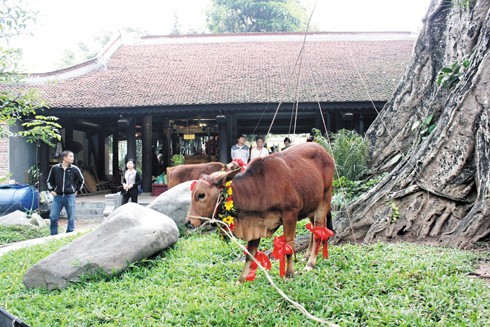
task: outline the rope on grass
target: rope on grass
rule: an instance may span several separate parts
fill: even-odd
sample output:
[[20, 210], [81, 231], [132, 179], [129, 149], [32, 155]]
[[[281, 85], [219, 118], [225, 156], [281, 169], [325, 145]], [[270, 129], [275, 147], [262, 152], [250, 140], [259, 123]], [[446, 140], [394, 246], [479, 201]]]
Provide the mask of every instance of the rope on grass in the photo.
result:
[[[198, 228], [200, 228], [207, 224], [217, 223], [219, 228], [240, 248], [247, 254], [248, 254], [257, 265], [264, 273], [267, 279], [273, 288], [286, 300], [290, 303], [308, 318], [319, 323], [327, 325], [331, 327], [339, 327], [338, 325], [317, 317], [311, 314], [299, 303], [295, 301], [290, 298], [275, 284], [270, 275], [255, 258], [251, 254], [246, 247], [239, 243], [236, 238], [231, 231], [226, 223], [217, 219], [191, 215], [187, 217], [203, 220], [206, 222]], [[224, 229], [222, 225], [226, 226]]]

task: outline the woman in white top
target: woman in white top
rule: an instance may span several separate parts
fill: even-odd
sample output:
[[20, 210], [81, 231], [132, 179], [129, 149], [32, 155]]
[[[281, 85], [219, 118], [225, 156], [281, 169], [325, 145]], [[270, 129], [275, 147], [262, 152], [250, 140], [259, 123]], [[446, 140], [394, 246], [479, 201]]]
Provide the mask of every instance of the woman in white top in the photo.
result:
[[256, 142], [257, 146], [251, 150], [251, 160], [258, 157], [265, 157], [269, 155], [269, 153], [266, 147], [264, 147], [264, 141], [263, 137], [260, 137], [260, 136], [256, 138]]
[[138, 199], [139, 192], [138, 188], [141, 183], [141, 178], [140, 174], [136, 171], [135, 166], [135, 159], [129, 159], [126, 165], [127, 169], [124, 175], [123, 180], [123, 190], [121, 191], [122, 199], [122, 204], [126, 204], [130, 198], [133, 203], [137, 203]]

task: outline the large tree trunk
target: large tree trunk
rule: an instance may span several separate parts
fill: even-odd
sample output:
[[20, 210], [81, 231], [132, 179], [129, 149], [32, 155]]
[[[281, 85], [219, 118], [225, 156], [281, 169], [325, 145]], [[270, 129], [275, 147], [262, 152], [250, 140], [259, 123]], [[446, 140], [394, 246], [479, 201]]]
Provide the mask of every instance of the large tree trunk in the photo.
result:
[[[444, 245], [466, 248], [490, 235], [490, 197], [489, 193], [490, 173], [490, 131], [489, 112], [490, 90], [490, 0], [453, 1], [449, 0], [433, 0], [426, 17], [424, 27], [416, 43], [411, 61], [399, 86], [367, 133], [371, 146], [371, 167], [374, 174], [389, 172], [380, 184], [342, 211], [335, 221], [338, 240], [365, 242], [392, 239], [435, 241]], [[470, 66], [464, 70], [458, 83], [450, 88], [437, 86], [436, 81], [440, 69], [462, 60], [470, 57]], [[424, 121], [431, 113], [435, 116], [436, 129], [424, 138], [420, 132]]]

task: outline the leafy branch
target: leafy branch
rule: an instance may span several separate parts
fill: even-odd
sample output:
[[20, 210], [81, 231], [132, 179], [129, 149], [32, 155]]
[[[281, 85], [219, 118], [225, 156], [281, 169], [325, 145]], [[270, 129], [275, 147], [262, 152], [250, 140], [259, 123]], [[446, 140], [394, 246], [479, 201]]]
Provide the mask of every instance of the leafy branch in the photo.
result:
[[446, 66], [441, 69], [438, 74], [436, 82], [438, 87], [445, 88], [449, 89], [456, 85], [460, 80], [464, 72], [461, 71], [469, 67], [471, 63], [469, 59], [465, 59], [461, 62], [457, 61], [450, 66]]

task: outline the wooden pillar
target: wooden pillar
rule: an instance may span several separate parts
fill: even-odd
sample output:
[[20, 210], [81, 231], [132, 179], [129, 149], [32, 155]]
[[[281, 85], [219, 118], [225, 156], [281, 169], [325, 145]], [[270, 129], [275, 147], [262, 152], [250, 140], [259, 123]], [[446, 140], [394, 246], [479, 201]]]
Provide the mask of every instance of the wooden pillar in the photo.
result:
[[[322, 113], [318, 112], [316, 116], [315, 123], [315, 128], [321, 131], [321, 133], [325, 133], [325, 132], [323, 124]], [[325, 115], [323, 115], [324, 119], [325, 117]]]
[[39, 145], [39, 167], [41, 174], [39, 189], [40, 191], [44, 191], [47, 190], [47, 180], [49, 172], [50, 167], [49, 166], [49, 148], [47, 144], [41, 141]]
[[113, 174], [112, 181], [113, 185], [120, 185], [121, 183], [121, 176], [119, 170], [119, 147], [118, 145], [119, 141], [117, 127], [113, 135], [112, 152], [113, 155], [112, 160], [112, 170]]
[[[205, 129], [207, 129], [208, 143], [209, 144], [211, 144], [211, 126], [209, 126]], [[211, 152], [207, 150], [208, 155], [207, 156], [207, 161], [210, 162], [212, 161], [211, 158], [212, 160], [211, 156]]]
[[359, 118], [359, 133], [360, 135], [364, 135], [365, 131], [364, 120], [362, 113]]
[[152, 185], [152, 159], [155, 154], [152, 151], [152, 115], [147, 115], [143, 117], [142, 135], [143, 139], [142, 156], [142, 184], [144, 192], [151, 192]]
[[330, 132], [331, 132], [333, 127], [332, 124], [332, 116], [330, 112], [327, 112], [325, 116], [326, 117], [326, 121], [327, 131]]
[[92, 136], [91, 132], [86, 132], [87, 146], [87, 153], [88, 155], [87, 162], [84, 162], [84, 166], [92, 166], [92, 163], [95, 164], [95, 160], [93, 163], [92, 160], [93, 158], [94, 160], [94, 154], [93, 147]]
[[[127, 129], [127, 158], [125, 159], [132, 159], [136, 160], [136, 138], [135, 134], [136, 132], [135, 123], [134, 119], [131, 119], [129, 125]], [[141, 164], [142, 163], [137, 163], [137, 165]]]
[[231, 161], [231, 157], [230, 159], [228, 159], [230, 154], [228, 143], [227, 117], [223, 115], [219, 115], [215, 118], [218, 124], [218, 134], [219, 132], [218, 140], [218, 161], [223, 163], [227, 163]]
[[231, 114], [228, 114], [226, 119], [227, 141], [228, 148], [226, 149], [227, 159], [226, 161], [229, 162], [231, 161], [231, 146], [235, 144], [236, 144], [236, 136], [238, 135], [237, 126], [237, 121], [235, 115]]
[[64, 150], [68, 150], [73, 151], [73, 124], [70, 122], [66, 122], [63, 126], [65, 129], [64, 149]]
[[99, 131], [98, 138], [98, 153], [97, 158], [98, 160], [96, 164], [98, 177], [101, 181], [106, 179], [105, 170], [105, 133], [102, 129], [102, 131]]
[[164, 158], [163, 163], [163, 171], [166, 175], [166, 169], [169, 165], [170, 167], [171, 149], [171, 129], [169, 125], [169, 118], [164, 118], [163, 127], [163, 146], [162, 146]]

